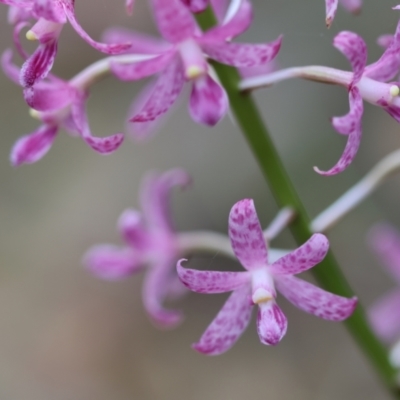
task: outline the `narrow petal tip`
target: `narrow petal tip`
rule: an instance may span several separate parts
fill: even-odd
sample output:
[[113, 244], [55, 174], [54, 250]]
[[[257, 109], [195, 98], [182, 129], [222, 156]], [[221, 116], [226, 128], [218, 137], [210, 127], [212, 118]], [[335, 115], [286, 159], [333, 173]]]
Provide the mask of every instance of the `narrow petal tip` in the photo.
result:
[[87, 144], [93, 149], [102, 155], [106, 155], [110, 154], [118, 149], [122, 143], [124, 139], [124, 135], [122, 133], [119, 133], [103, 138], [96, 137], [92, 137], [94, 136], [84, 138]]

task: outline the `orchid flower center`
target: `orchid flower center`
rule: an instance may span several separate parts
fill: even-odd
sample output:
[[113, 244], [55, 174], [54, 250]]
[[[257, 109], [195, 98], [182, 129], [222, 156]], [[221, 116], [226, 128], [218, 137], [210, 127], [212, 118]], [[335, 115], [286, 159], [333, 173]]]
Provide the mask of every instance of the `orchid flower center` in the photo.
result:
[[389, 90], [391, 96], [395, 97], [399, 95], [400, 91], [399, 87], [396, 85], [392, 85]]
[[180, 53], [184, 68], [185, 76], [188, 80], [192, 80], [197, 78], [207, 73], [208, 67], [207, 63], [201, 49], [197, 43], [192, 39], [187, 39], [179, 44], [179, 53]]
[[273, 278], [272, 276], [265, 267], [252, 271], [252, 301], [254, 304], [258, 304], [272, 300], [276, 297], [276, 292], [274, 286]]
[[58, 37], [64, 24], [57, 23], [40, 18], [36, 23], [26, 34], [26, 38], [31, 41], [38, 40], [43, 42], [44, 41]]

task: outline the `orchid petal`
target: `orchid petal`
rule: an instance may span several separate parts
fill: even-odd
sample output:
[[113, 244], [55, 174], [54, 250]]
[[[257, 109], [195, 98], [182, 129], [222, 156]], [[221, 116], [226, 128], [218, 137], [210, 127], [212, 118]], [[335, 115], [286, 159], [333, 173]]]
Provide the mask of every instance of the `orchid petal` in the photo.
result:
[[96, 151], [104, 155], [114, 152], [122, 143], [125, 136], [121, 133], [114, 134], [110, 136], [101, 138], [92, 136], [87, 119], [85, 108], [85, 100], [82, 95], [81, 98], [76, 100], [71, 107], [72, 114], [75, 124], [79, 131], [81, 136], [86, 143]]
[[330, 27], [333, 21], [336, 14], [337, 9], [338, 5], [338, 0], [325, 0], [326, 14], [326, 24], [328, 28]]
[[251, 279], [249, 272], [230, 272], [208, 271], [189, 269], [183, 267], [181, 262], [188, 261], [183, 259], [177, 262], [177, 272], [179, 277], [183, 284], [193, 291], [199, 293], [221, 293], [235, 290], [247, 283], [250, 283]]
[[233, 250], [236, 256], [244, 267], [249, 270], [260, 268], [262, 266], [267, 265], [268, 261], [267, 247], [263, 236], [263, 232], [260, 225], [252, 199], [245, 199], [236, 203], [232, 208], [229, 215], [229, 234]]
[[143, 300], [144, 306], [149, 315], [156, 324], [165, 327], [169, 327], [171, 328], [177, 325], [182, 319], [182, 315], [180, 311], [174, 310], [168, 310], [164, 308], [162, 304], [168, 293], [169, 286], [167, 283], [171, 278], [171, 269], [174, 263], [171, 259], [165, 259], [159, 264], [150, 267], [150, 269], [146, 274], [143, 286]]
[[130, 120], [133, 122], [143, 122], [152, 121], [168, 111], [177, 98], [183, 88], [184, 80], [184, 73], [183, 68], [179, 59], [175, 57], [159, 76], [155, 85], [153, 92], [141, 111]]
[[273, 263], [269, 268], [273, 274], [279, 274], [288, 275], [298, 274], [307, 270], [313, 267], [322, 261], [326, 255], [329, 249], [329, 241], [325, 235], [317, 233], [311, 236], [309, 240], [301, 246]]
[[338, 162], [329, 171], [322, 171], [318, 168], [314, 166], [314, 170], [321, 175], [334, 175], [343, 171], [351, 164], [357, 153], [360, 143], [362, 134], [361, 121], [363, 110], [363, 102], [357, 87], [353, 87], [349, 92], [350, 110], [348, 114], [342, 117], [335, 117], [332, 119], [332, 123], [336, 130], [340, 133], [348, 135], [348, 140], [343, 153]]
[[39, 45], [35, 51], [25, 62], [21, 67], [20, 76], [20, 84], [24, 87], [29, 87], [34, 85], [36, 81], [42, 79], [46, 77], [50, 71], [53, 65], [56, 56], [57, 50], [57, 40], [51, 40], [47, 42], [39, 44]]
[[9, 7], [7, 18], [9, 24], [14, 26], [22, 22], [26, 22], [30, 20], [32, 17], [31, 9], [19, 7], [13, 5]]
[[51, 21], [57, 23], [62, 23], [62, 24], [66, 22], [66, 16], [62, 6], [59, 1], [49, 0], [35, 0], [33, 6], [32, 11], [33, 15], [37, 18], [42, 18], [48, 21]]
[[353, 312], [357, 304], [357, 298], [347, 298], [330, 293], [323, 290], [305, 281], [292, 276], [281, 275], [277, 277], [275, 281], [278, 291], [289, 301], [298, 308], [306, 312], [326, 320], [335, 321], [341, 321], [349, 317]]
[[337, 49], [347, 58], [351, 65], [353, 70], [353, 76], [352, 85], [356, 84], [361, 78], [363, 74], [366, 64], [367, 58], [367, 48], [365, 43], [363, 39], [358, 35], [352, 32], [348, 31], [343, 31], [335, 36], [333, 43], [334, 47]]
[[154, 173], [147, 175], [142, 184], [140, 190], [140, 202], [144, 217], [151, 229], [164, 231], [165, 232], [170, 232], [172, 228], [169, 216], [169, 195], [172, 188], [176, 186], [184, 187], [190, 183], [190, 176], [185, 170], [176, 168], [159, 175]]
[[121, 43], [111, 44], [101, 43], [93, 40], [83, 29], [78, 22], [75, 16], [74, 5], [72, 0], [64, 0], [63, 3], [65, 13], [70, 23], [79, 36], [83, 39], [94, 48], [99, 51], [104, 53], [113, 55], [120, 54], [124, 52], [131, 47], [129, 43]]
[[385, 224], [379, 224], [371, 229], [368, 239], [371, 247], [383, 262], [383, 265], [388, 273], [400, 284], [400, 237], [397, 231], [389, 225]]
[[133, 13], [133, 11], [135, 0], [126, 0], [125, 5], [126, 11], [128, 15], [132, 15]]
[[373, 329], [380, 339], [389, 343], [398, 338], [400, 333], [400, 317], [398, 319], [400, 307], [400, 289], [395, 289], [388, 293], [369, 308], [368, 313], [369, 320]]
[[1, 60], [1, 64], [3, 71], [8, 78], [13, 82], [18, 85], [20, 84], [19, 78], [20, 72], [19, 68], [14, 64], [12, 63], [12, 59], [13, 55], [12, 50], [8, 49], [2, 54]]
[[279, 51], [283, 37], [280, 37], [276, 40], [266, 44], [252, 44], [230, 43], [202, 43], [202, 47], [205, 53], [211, 58], [221, 63], [241, 68], [242, 67], [252, 67], [262, 65], [267, 63], [274, 59]]
[[102, 279], [109, 280], [118, 280], [123, 279], [137, 271], [142, 267], [139, 261], [130, 248], [119, 248], [115, 246], [107, 244], [99, 245], [93, 247], [87, 251], [83, 258], [83, 263], [88, 270], [96, 276]]
[[126, 209], [121, 215], [118, 221], [118, 229], [125, 242], [134, 248], [140, 250], [144, 249], [148, 243], [148, 239], [146, 229], [142, 215], [139, 211], [131, 209]]
[[15, 24], [13, 32], [13, 39], [14, 45], [18, 53], [21, 57], [24, 60], [28, 59], [30, 56], [25, 50], [22, 45], [20, 38], [20, 34], [23, 29], [30, 24], [29, 23], [29, 22], [24, 21], [19, 23]]
[[384, 82], [393, 79], [398, 73], [400, 69], [400, 21], [399, 21], [396, 28], [396, 31], [389, 45], [385, 51], [379, 59], [374, 63], [366, 67], [364, 75], [372, 79]]
[[250, 288], [246, 285], [232, 292], [227, 300], [217, 315], [203, 334], [198, 342], [193, 344], [192, 347], [199, 352], [209, 355], [218, 355], [224, 353], [232, 347], [242, 334], [249, 324], [251, 316], [252, 306], [250, 299]]
[[260, 303], [257, 318], [257, 331], [260, 340], [262, 344], [274, 346], [278, 344], [286, 333], [288, 324], [287, 319], [283, 312], [273, 299], [269, 301]]
[[194, 81], [190, 98], [189, 111], [192, 118], [195, 122], [209, 126], [214, 126], [223, 118], [227, 111], [229, 106], [229, 101], [226, 93], [223, 87], [212, 79], [209, 75], [198, 78]]
[[111, 70], [114, 75], [119, 79], [125, 81], [139, 80], [164, 70], [171, 61], [172, 57], [175, 55], [174, 52], [169, 52], [147, 60], [134, 63], [125, 64], [117, 61], [111, 63]]
[[41, 125], [37, 130], [30, 134], [19, 138], [12, 148], [10, 158], [11, 164], [14, 166], [18, 166], [22, 164], [29, 164], [34, 163], [42, 158], [50, 149], [55, 139], [58, 130], [58, 126]]
[[215, 27], [209, 30], [202, 35], [202, 37], [198, 38], [199, 43], [206, 42], [208, 43], [223, 42], [230, 39], [235, 37], [241, 34], [248, 29], [253, 19], [253, 15], [251, 3], [247, 0], [243, 0], [240, 5], [237, 11], [232, 18], [229, 19], [229, 21], [221, 25]]
[[168, 41], [172, 43], [178, 43], [194, 35], [198, 30], [196, 23], [188, 8], [183, 4], [181, 0], [152, 0], [151, 2], [156, 22], [161, 35]]
[[188, 7], [189, 7], [190, 11], [194, 13], [199, 13], [203, 11], [207, 8], [208, 2], [208, 0], [182, 0], [183, 3]]

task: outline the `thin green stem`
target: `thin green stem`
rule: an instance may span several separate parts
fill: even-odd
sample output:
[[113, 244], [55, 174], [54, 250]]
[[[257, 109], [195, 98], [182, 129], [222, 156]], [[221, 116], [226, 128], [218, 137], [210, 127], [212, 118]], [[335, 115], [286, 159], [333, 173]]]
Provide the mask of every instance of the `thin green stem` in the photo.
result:
[[[287, 173], [254, 101], [249, 93], [239, 93], [238, 86], [241, 78], [235, 68], [224, 65], [213, 63], [216, 72], [229, 97], [230, 106], [243, 133], [280, 208], [281, 207], [292, 207], [298, 215], [289, 228], [299, 246], [309, 239], [312, 234], [310, 227], [310, 219]], [[364, 311], [360, 304], [351, 317], [344, 322], [350, 332], [388, 388], [396, 398], [400, 398], [400, 389], [396, 381], [397, 371], [389, 364], [387, 351], [372, 331], [367, 321]], [[347, 297], [353, 297], [354, 293], [345, 278], [332, 253], [329, 252], [322, 263], [312, 269], [313, 276], [325, 290]], [[198, 17], [199, 25], [205, 30], [215, 25], [216, 21], [211, 9], [208, 9]]]

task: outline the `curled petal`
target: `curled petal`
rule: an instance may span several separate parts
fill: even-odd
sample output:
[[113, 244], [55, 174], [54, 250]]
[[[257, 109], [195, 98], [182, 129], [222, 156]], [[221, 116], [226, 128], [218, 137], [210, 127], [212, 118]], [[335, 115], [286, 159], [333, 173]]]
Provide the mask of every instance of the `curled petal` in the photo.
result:
[[168, 41], [172, 43], [180, 42], [194, 35], [198, 30], [196, 23], [188, 8], [182, 3], [182, 0], [151, 0], [153, 11], [158, 28], [162, 36]]
[[349, 317], [353, 312], [357, 304], [357, 298], [347, 298], [327, 292], [307, 282], [292, 276], [281, 275], [276, 278], [276, 283], [278, 291], [294, 305], [298, 308], [306, 312], [326, 320], [335, 321], [341, 321]]
[[103, 245], [98, 245], [91, 248], [85, 255], [83, 259], [83, 263], [88, 270], [99, 278], [107, 280], [118, 280], [126, 278], [138, 270], [141, 266], [138, 262], [138, 260], [134, 253], [128, 248], [119, 248], [112, 245], [105, 244]]
[[353, 87], [349, 92], [350, 110], [348, 114], [342, 117], [335, 117], [332, 119], [332, 123], [336, 130], [340, 133], [348, 135], [348, 140], [343, 153], [336, 165], [327, 171], [322, 171], [318, 168], [314, 167], [315, 171], [320, 174], [329, 176], [334, 175], [343, 171], [351, 164], [357, 153], [360, 143], [362, 134], [361, 119], [363, 111], [363, 102], [357, 87]]
[[191, 346], [196, 350], [207, 355], [218, 355], [223, 353], [230, 349], [237, 341], [247, 327], [250, 321], [252, 306], [250, 299], [250, 289], [246, 284], [232, 293], [219, 312], [203, 334], [199, 341]]
[[199, 271], [182, 267], [182, 262], [188, 260], [181, 259], [177, 265], [177, 272], [179, 277], [183, 284], [193, 291], [199, 293], [221, 293], [235, 290], [247, 283], [250, 283], [251, 277], [248, 272], [230, 272], [208, 271]]
[[169, 208], [169, 195], [172, 188], [176, 186], [186, 187], [191, 181], [190, 176], [185, 170], [177, 168], [166, 171], [161, 174], [152, 173], [147, 175], [142, 184], [140, 190], [140, 202], [143, 213], [149, 227], [155, 230], [167, 232], [171, 232], [172, 231]]
[[79, 36], [83, 39], [95, 49], [104, 53], [113, 55], [120, 54], [124, 52], [130, 48], [130, 43], [122, 43], [110, 44], [102, 43], [95, 41], [85, 32], [76, 19], [75, 14], [73, 0], [63, 0], [63, 5], [65, 13], [70, 23]]
[[203, 34], [203, 36], [198, 39], [200, 43], [205, 42], [207, 43], [224, 42], [241, 34], [249, 27], [253, 19], [252, 7], [250, 2], [246, 0], [242, 0], [240, 5], [233, 16], [226, 22], [209, 30]]
[[51, 40], [45, 43], [41, 43], [32, 55], [32, 56], [28, 58], [22, 66], [20, 73], [20, 84], [24, 87], [29, 87], [34, 85], [37, 81], [46, 77], [50, 71], [53, 65], [57, 51], [57, 40]]
[[267, 247], [263, 235], [259, 220], [255, 209], [253, 199], [245, 199], [236, 203], [231, 209], [229, 217], [229, 234], [233, 250], [236, 256], [244, 267], [249, 270], [259, 268], [262, 266], [267, 265], [268, 261]]
[[266, 64], [275, 58], [280, 48], [282, 40], [282, 36], [276, 40], [266, 44], [252, 44], [230, 43], [218, 43], [214, 44], [212, 43], [202, 44], [203, 50], [213, 59], [221, 63], [230, 65], [241, 68], [242, 67], [253, 67]]
[[365, 43], [363, 39], [358, 35], [352, 32], [348, 31], [343, 31], [336, 35], [333, 42], [334, 47], [338, 49], [349, 61], [352, 67], [354, 75], [353, 76], [352, 85], [356, 84], [361, 78], [363, 74], [366, 65], [367, 57], [367, 48]]
[[326, 14], [326, 24], [328, 28], [330, 27], [333, 21], [337, 10], [338, 4], [338, 0], [325, 0]]
[[278, 344], [286, 333], [288, 324], [287, 319], [283, 312], [273, 299], [266, 302], [261, 302], [259, 305], [259, 309], [257, 317], [257, 330], [261, 343], [268, 345], [274, 346]]
[[139, 211], [131, 209], [126, 209], [121, 215], [118, 222], [118, 229], [121, 235], [126, 242], [131, 246], [136, 249], [141, 250], [145, 248], [148, 242], [148, 239], [145, 225], [143, 219], [142, 215]]
[[118, 133], [104, 138], [96, 137], [92, 136], [88, 123], [84, 104], [85, 100], [82, 95], [81, 98], [77, 100], [73, 103], [71, 108], [73, 120], [74, 120], [77, 129], [78, 129], [81, 136], [86, 143], [96, 151], [104, 155], [109, 154], [115, 151], [122, 144], [124, 137], [123, 133]]
[[135, 115], [131, 120], [131, 122], [143, 122], [152, 121], [168, 111], [168, 110], [176, 100], [182, 90], [185, 78], [183, 68], [179, 59], [175, 57], [166, 68], [161, 73], [157, 80], [152, 93], [140, 112]]
[[165, 259], [160, 264], [152, 266], [146, 275], [143, 286], [143, 300], [144, 306], [149, 315], [156, 324], [167, 328], [171, 328], [177, 325], [182, 320], [182, 315], [180, 311], [174, 310], [168, 310], [164, 308], [162, 304], [169, 292], [169, 284], [172, 278], [171, 273], [174, 262], [170, 259]]
[[372, 228], [369, 234], [368, 239], [370, 245], [375, 252], [383, 262], [383, 266], [390, 275], [400, 284], [400, 235], [394, 228], [386, 224], [380, 224]]
[[54, 126], [42, 125], [39, 129], [28, 135], [21, 137], [14, 145], [11, 151], [10, 159], [12, 166], [18, 166], [22, 164], [29, 164], [34, 163], [39, 160], [48, 152], [52, 145], [56, 136], [58, 130], [58, 126]]
[[190, 98], [189, 107], [189, 111], [192, 118], [195, 122], [209, 126], [214, 126], [223, 118], [227, 111], [229, 104], [227, 95], [223, 87], [216, 82], [208, 75], [198, 78], [194, 81]]
[[12, 63], [12, 59], [13, 55], [12, 50], [8, 49], [2, 54], [1, 60], [1, 64], [3, 71], [8, 78], [13, 82], [19, 85], [20, 84], [19, 77], [20, 71], [19, 69], [16, 65]]
[[272, 264], [270, 267], [272, 273], [277, 274], [292, 275], [301, 273], [313, 267], [322, 261], [327, 253], [329, 248], [329, 241], [325, 235], [317, 233], [311, 236], [311, 238], [304, 244], [295, 250], [284, 256]]

